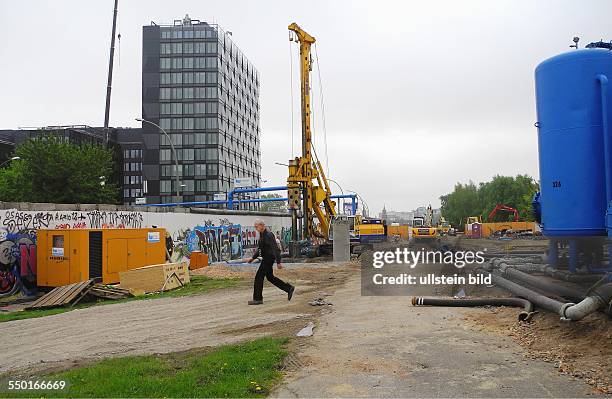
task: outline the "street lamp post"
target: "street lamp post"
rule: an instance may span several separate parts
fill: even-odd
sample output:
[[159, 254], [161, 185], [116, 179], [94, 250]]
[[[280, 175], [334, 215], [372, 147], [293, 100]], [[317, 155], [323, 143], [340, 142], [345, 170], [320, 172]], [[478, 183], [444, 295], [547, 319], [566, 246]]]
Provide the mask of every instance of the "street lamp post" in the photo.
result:
[[[342, 187], [341, 187], [339, 183], [338, 183], [334, 180], [330, 178], [327, 178], [327, 180], [336, 184], [340, 190], [342, 194], [343, 195], [344, 195], [344, 191]], [[338, 202], [338, 214], [340, 214], [341, 213], [340, 202], [339, 200]], [[341, 200], [344, 201], [344, 199]]]
[[3, 165], [7, 164], [12, 161], [16, 160], [20, 160], [21, 158], [18, 156], [14, 156], [16, 157], [13, 157], [7, 160], [1, 164], [0, 163], [0, 167], [5, 166]]
[[175, 165], [175, 169], [174, 174], [176, 182], [176, 192], [177, 198], [176, 202], [179, 202], [180, 196], [180, 188], [181, 186], [179, 178], [179, 168], [178, 157], [172, 140], [165, 130], [155, 123], [141, 118], [135, 118], [135, 120], [140, 122], [147, 123], [156, 127], [165, 135], [169, 142], [171, 147], [172, 155], [174, 157]]

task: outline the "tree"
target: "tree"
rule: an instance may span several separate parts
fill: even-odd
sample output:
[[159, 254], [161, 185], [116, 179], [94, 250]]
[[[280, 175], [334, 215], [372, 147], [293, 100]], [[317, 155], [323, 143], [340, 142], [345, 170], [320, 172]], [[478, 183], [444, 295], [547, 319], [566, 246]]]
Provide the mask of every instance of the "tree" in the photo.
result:
[[[497, 175], [490, 182], [480, 183], [478, 187], [472, 182], [465, 184], [458, 183], [452, 193], [440, 197], [442, 205], [441, 210], [443, 216], [454, 226], [463, 226], [468, 216], [480, 216], [485, 219], [498, 203], [518, 209], [520, 220], [530, 221], [534, 219], [531, 210], [531, 201], [535, 192], [539, 190], [539, 186], [532, 177], [525, 175], [518, 175], [514, 177]], [[511, 215], [504, 213], [499, 213], [499, 220], [505, 221], [510, 220]]]
[[468, 216], [480, 215], [481, 211], [478, 189], [474, 183], [470, 181], [468, 184], [457, 183], [452, 193], [440, 197], [441, 203], [441, 213], [452, 226], [459, 226], [463, 224]]
[[113, 173], [113, 151], [100, 146], [92, 145], [76, 145], [66, 142], [61, 138], [54, 136], [47, 136], [26, 141], [16, 149], [16, 155], [21, 159], [10, 163], [9, 167], [0, 170], [0, 201], [21, 202], [87, 203], [116, 203], [119, 189], [117, 184], [110, 179]]
[[[272, 202], [264, 202], [260, 203], [260, 210], [266, 212], [287, 212], [287, 203], [282, 201], [276, 201]], [[266, 194], [261, 196], [262, 199], [271, 198], [282, 198], [282, 196], [278, 194], [273, 193], [271, 194]]]

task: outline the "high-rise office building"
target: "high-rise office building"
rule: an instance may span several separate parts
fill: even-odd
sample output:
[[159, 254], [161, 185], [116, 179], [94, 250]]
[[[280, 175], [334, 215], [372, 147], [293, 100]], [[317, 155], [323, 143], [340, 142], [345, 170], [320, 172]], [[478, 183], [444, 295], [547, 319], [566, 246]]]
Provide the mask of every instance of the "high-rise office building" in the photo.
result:
[[177, 187], [180, 201], [202, 201], [213, 200], [214, 194], [231, 191], [234, 178], [250, 178], [254, 186], [260, 186], [259, 76], [255, 68], [231, 40], [231, 32], [227, 32], [215, 25], [186, 17], [171, 24], [152, 24], [143, 28], [142, 115], [143, 122], [142, 137], [143, 142], [142, 163], [143, 186], [148, 203], [176, 201]]

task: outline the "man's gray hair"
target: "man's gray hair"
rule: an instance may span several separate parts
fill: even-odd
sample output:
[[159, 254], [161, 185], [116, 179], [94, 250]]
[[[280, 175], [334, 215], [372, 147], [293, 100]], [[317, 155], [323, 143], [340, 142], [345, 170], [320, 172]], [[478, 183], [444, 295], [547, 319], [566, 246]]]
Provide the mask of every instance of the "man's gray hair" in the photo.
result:
[[253, 224], [256, 225], [264, 225], [265, 227], [265, 223], [262, 219], [256, 218], [258, 219], [255, 219]]

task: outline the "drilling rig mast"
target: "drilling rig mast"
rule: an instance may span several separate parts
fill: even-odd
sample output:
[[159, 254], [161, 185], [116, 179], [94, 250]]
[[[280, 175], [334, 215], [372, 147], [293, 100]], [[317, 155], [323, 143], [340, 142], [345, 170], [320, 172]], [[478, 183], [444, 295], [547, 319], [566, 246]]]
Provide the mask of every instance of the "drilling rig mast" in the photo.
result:
[[[335, 203], [331, 198], [331, 191], [322, 167], [313, 149], [312, 143], [311, 116], [310, 73], [312, 69], [311, 54], [311, 45], [315, 43], [315, 38], [299, 27], [295, 22], [287, 28], [296, 35], [294, 40], [300, 44], [300, 64], [302, 148], [302, 155], [289, 161], [289, 176], [287, 180], [289, 205], [292, 215], [292, 241], [298, 241], [297, 226], [298, 211], [300, 207], [300, 197], [303, 217], [302, 239], [311, 241], [315, 238], [329, 240], [329, 231], [332, 218], [336, 216]], [[319, 223], [316, 227], [314, 220], [315, 215]]]

